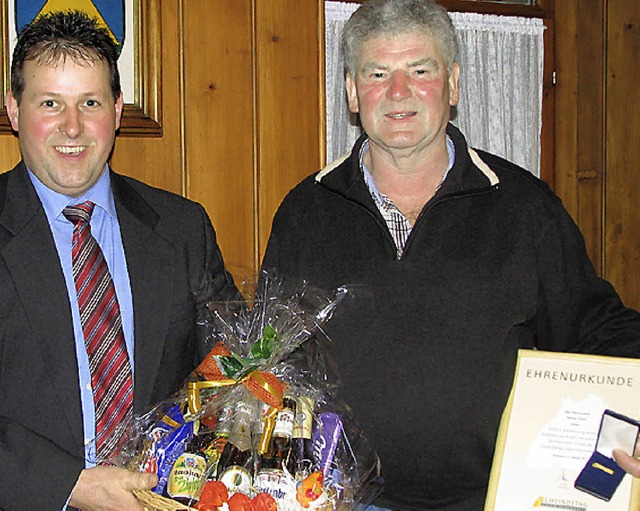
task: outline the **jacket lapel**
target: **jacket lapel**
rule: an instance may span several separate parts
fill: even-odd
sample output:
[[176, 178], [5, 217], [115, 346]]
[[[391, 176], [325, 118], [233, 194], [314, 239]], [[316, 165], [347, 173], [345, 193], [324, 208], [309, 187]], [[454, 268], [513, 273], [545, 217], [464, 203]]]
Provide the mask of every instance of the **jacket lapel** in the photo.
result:
[[170, 316], [172, 293], [174, 250], [172, 244], [155, 229], [160, 219], [159, 214], [120, 176], [112, 172], [111, 179], [125, 253], [132, 293], [134, 313], [135, 361], [135, 376], [134, 410], [141, 411], [151, 400], [153, 388], [157, 377]]

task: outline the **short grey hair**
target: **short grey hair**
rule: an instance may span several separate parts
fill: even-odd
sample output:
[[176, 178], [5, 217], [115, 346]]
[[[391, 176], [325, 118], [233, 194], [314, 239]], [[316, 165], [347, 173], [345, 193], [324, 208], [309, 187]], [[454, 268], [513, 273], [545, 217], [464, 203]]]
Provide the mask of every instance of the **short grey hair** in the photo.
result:
[[345, 25], [342, 37], [342, 46], [344, 57], [345, 71], [355, 77], [357, 55], [361, 44], [370, 39], [381, 36], [392, 36], [409, 33], [420, 33], [430, 35], [438, 41], [449, 72], [458, 57], [458, 40], [451, 20], [445, 9], [433, 0], [369, 0], [360, 6], [352, 15]]

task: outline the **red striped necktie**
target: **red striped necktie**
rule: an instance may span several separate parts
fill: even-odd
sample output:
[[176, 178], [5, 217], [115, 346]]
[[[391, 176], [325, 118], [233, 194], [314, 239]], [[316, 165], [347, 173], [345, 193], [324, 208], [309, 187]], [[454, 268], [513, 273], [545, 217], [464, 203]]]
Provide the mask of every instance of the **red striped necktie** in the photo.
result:
[[72, 264], [85, 345], [89, 362], [95, 410], [96, 444], [97, 460], [106, 461], [120, 441], [132, 415], [133, 392], [132, 373], [124, 339], [121, 316], [114, 285], [99, 245], [91, 233], [90, 220], [94, 207], [94, 203], [88, 201], [75, 205], [66, 207], [63, 212], [64, 216], [74, 224], [72, 247]]

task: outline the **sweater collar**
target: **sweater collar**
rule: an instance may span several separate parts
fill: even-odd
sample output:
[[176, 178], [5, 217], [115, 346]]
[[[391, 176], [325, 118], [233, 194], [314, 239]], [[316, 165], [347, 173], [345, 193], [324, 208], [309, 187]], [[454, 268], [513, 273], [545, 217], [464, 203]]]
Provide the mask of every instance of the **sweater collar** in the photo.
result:
[[[459, 193], [483, 189], [495, 186], [500, 182], [497, 175], [482, 159], [479, 153], [473, 149], [469, 148], [464, 136], [456, 127], [450, 123], [447, 127], [447, 134], [453, 142], [455, 150], [455, 160], [452, 167], [438, 192], [438, 195]], [[365, 187], [359, 163], [360, 151], [367, 138], [365, 133], [356, 142], [351, 152], [344, 155], [328, 165], [315, 176], [316, 181], [340, 193], [349, 194], [360, 187], [360, 183]]]

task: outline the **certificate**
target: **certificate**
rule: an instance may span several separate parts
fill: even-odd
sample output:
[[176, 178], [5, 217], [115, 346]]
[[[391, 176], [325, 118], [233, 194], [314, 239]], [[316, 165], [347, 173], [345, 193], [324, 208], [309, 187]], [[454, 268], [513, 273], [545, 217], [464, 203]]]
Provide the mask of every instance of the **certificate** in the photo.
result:
[[[640, 360], [612, 357], [520, 350], [511, 396], [503, 415], [497, 442], [485, 511], [542, 511], [551, 510], [582, 511], [635, 511], [639, 509], [640, 497], [640, 484], [630, 475], [625, 475], [608, 501], [575, 488], [575, 482], [597, 449], [600, 430], [605, 412], [640, 420]], [[611, 448], [605, 455], [611, 456]]]

